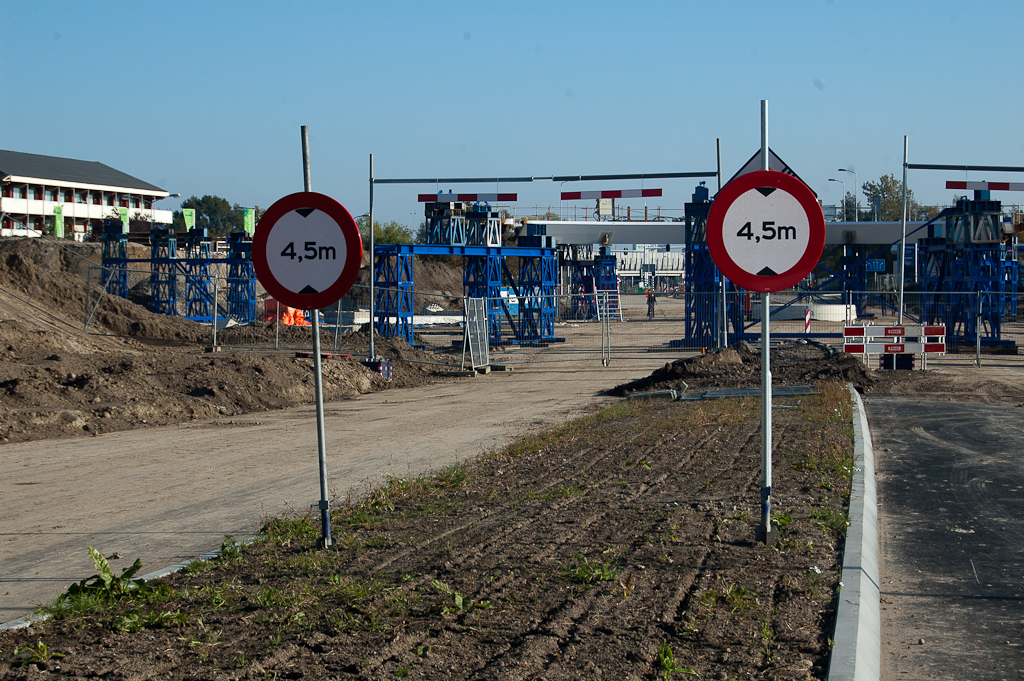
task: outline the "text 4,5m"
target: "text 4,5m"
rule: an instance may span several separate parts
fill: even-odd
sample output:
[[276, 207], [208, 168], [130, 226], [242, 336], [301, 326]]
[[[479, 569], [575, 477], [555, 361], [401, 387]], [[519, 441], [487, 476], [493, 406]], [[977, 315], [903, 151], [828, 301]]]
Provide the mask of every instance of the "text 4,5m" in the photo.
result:
[[748, 241], [754, 239], [756, 244], [763, 240], [788, 240], [797, 238], [797, 231], [795, 226], [775, 225], [775, 221], [763, 221], [761, 227], [761, 234], [755, 236], [751, 222], [747, 221], [736, 234], [737, 237], [745, 237]]
[[295, 242], [289, 242], [281, 252], [281, 256], [295, 259], [299, 262], [305, 260], [335, 260], [337, 255], [335, 246], [325, 245], [319, 245], [314, 241], [308, 241], [303, 244], [302, 254], [296, 253]]

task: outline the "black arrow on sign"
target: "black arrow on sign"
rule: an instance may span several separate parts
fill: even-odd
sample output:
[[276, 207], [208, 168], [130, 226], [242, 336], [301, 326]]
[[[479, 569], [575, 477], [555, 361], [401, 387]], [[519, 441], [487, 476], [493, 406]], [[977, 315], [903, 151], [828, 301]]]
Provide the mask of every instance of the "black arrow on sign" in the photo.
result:
[[320, 292], [308, 284], [303, 289], [299, 291], [299, 294], [306, 295], [310, 295], [319, 293]]
[[756, 189], [764, 196], [767, 197], [777, 189], [774, 187], [760, 187]]
[[756, 274], [759, 276], [777, 276], [777, 273], [769, 267], [766, 266]]
[[294, 211], [298, 213], [304, 218], [306, 218], [317, 209], [311, 208], [303, 208], [301, 209], [297, 209]]

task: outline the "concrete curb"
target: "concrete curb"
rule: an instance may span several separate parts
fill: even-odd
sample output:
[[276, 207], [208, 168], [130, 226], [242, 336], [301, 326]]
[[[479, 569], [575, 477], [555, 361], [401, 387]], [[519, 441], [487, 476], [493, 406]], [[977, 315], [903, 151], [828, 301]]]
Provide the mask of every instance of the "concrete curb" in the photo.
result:
[[854, 447], [854, 470], [849, 509], [850, 523], [846, 538], [834, 636], [828, 676], [829, 681], [876, 681], [880, 676], [880, 615], [878, 537], [874, 458], [866, 414], [862, 400], [853, 386], [849, 384], [853, 407]]

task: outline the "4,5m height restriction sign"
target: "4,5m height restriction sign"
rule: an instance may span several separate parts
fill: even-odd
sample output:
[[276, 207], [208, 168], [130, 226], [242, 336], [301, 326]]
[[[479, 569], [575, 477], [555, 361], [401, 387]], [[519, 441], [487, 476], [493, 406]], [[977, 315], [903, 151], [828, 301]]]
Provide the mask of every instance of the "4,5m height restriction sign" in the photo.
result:
[[286, 196], [272, 204], [261, 218], [254, 235], [252, 249], [253, 263], [257, 277], [269, 294], [289, 307], [307, 310], [323, 308], [337, 302], [350, 290], [358, 275], [362, 257], [362, 244], [358, 227], [351, 215], [340, 203], [328, 196], [313, 192], [302, 192]]
[[813, 192], [800, 180], [788, 174], [770, 170], [759, 170], [742, 175], [727, 184], [717, 195], [709, 213], [707, 227], [707, 242], [712, 259], [724, 275], [737, 285], [750, 291], [769, 292], [784, 290], [793, 286], [809, 274], [819, 260], [824, 246], [825, 224], [822, 211]]

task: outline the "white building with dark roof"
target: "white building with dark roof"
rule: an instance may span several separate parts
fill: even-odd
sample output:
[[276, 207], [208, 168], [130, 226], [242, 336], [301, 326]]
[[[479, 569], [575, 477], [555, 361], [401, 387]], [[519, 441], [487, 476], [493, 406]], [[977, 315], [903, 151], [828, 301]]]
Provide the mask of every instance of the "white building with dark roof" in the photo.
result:
[[166, 190], [100, 163], [10, 151], [0, 150], [0, 234], [4, 235], [47, 232], [54, 233], [54, 217], [58, 206], [62, 216], [64, 237], [81, 240], [98, 229], [104, 220], [117, 216], [121, 208], [127, 208], [130, 220], [163, 225], [172, 223], [172, 211], [155, 209], [154, 202], [170, 195]]

